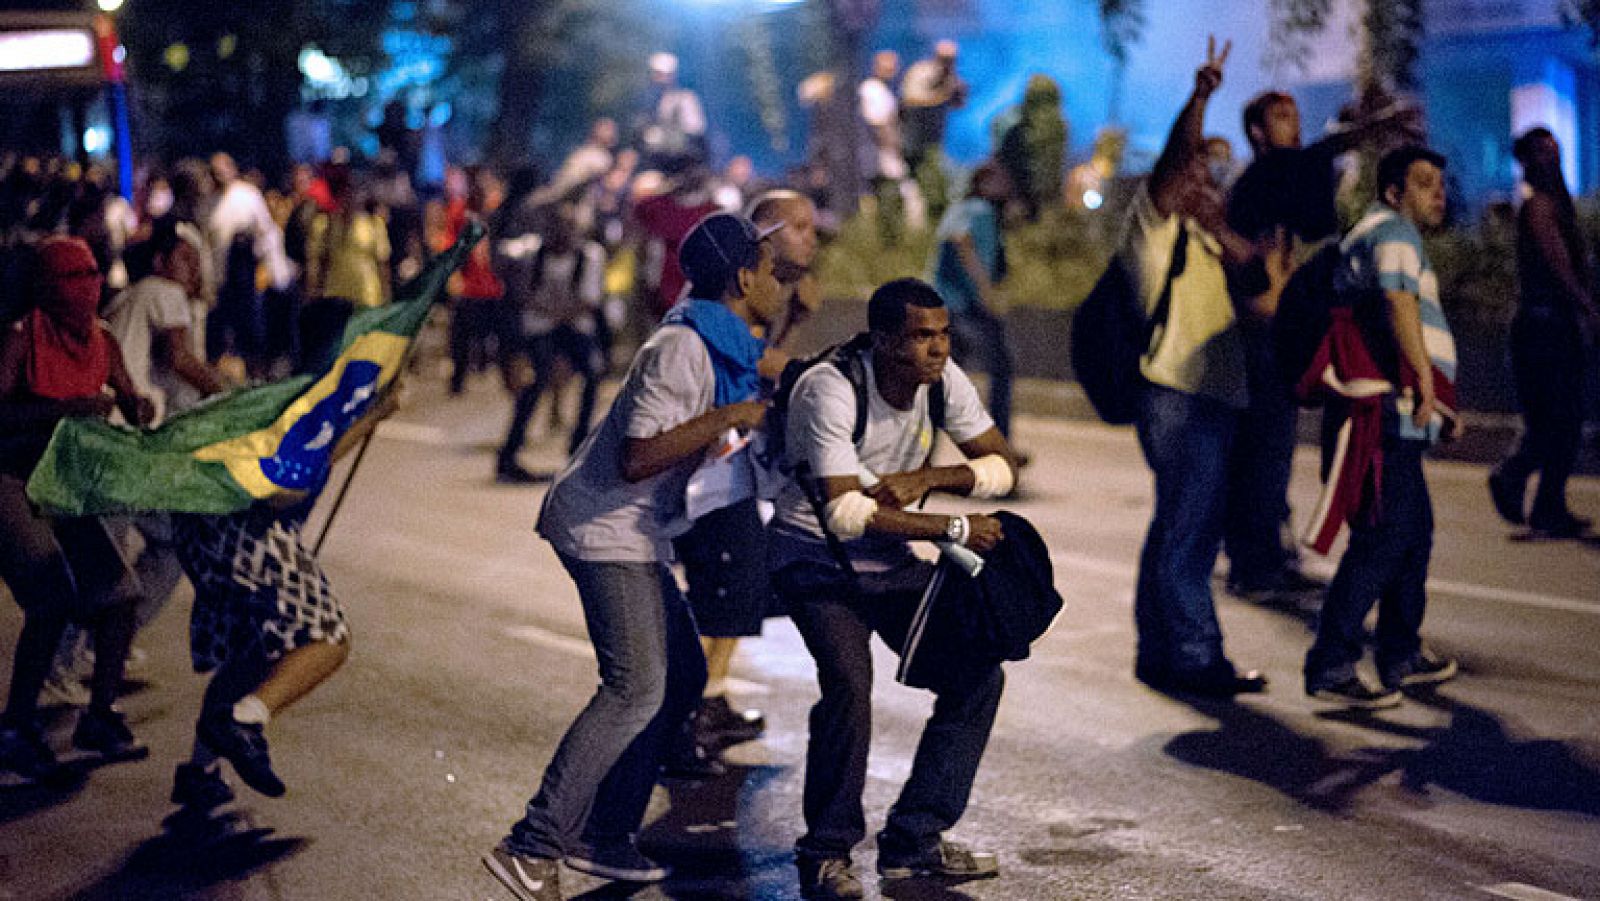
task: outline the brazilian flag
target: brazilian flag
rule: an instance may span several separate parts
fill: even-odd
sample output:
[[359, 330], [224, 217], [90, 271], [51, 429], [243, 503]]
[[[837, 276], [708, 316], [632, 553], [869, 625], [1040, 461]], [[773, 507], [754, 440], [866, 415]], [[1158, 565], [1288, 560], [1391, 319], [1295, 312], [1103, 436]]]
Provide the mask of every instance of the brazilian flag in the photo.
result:
[[205, 514], [229, 514], [266, 500], [289, 500], [320, 488], [330, 472], [332, 453], [340, 438], [372, 408], [406, 363], [412, 343], [450, 277], [482, 236], [482, 229], [472, 225], [451, 249], [433, 260], [417, 277], [398, 289], [393, 304], [354, 313], [345, 329], [339, 353], [327, 370], [232, 392], [185, 412], [149, 431], [120, 428], [98, 419], [66, 419], [59, 424], [26, 489], [31, 500], [56, 514], [78, 516], [161, 510]]

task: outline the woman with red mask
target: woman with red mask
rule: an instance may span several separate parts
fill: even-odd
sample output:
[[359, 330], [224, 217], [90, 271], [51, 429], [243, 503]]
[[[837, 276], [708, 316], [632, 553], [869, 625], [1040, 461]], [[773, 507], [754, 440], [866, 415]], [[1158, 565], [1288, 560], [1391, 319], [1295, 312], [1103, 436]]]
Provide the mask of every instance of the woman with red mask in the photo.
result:
[[114, 704], [133, 630], [133, 607], [137, 586], [100, 521], [94, 518], [46, 518], [29, 505], [24, 488], [58, 421], [71, 416], [106, 416], [118, 408], [129, 422], [144, 424], [153, 417], [154, 405], [134, 391], [115, 342], [97, 318], [102, 278], [89, 247], [80, 239], [51, 236], [36, 245], [32, 282], [33, 309], [0, 335], [0, 565], [0, 575], [24, 611], [25, 620], [16, 651], [8, 704], [0, 719], [0, 780], [27, 783], [45, 781], [61, 772], [39, 729], [36, 713], [40, 688], [68, 620], [78, 621], [92, 631], [96, 656], [89, 708], [79, 720], [72, 739], [76, 747], [113, 760], [137, 759], [149, 752], [129, 731]]

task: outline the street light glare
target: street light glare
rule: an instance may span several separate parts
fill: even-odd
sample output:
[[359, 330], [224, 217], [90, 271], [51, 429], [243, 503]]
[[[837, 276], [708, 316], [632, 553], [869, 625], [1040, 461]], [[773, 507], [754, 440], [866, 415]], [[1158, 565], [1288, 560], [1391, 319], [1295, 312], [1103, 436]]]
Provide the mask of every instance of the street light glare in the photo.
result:
[[120, 9], [124, 4], [125, 0], [97, 0], [97, 5], [100, 10], [107, 13], [113, 13]]

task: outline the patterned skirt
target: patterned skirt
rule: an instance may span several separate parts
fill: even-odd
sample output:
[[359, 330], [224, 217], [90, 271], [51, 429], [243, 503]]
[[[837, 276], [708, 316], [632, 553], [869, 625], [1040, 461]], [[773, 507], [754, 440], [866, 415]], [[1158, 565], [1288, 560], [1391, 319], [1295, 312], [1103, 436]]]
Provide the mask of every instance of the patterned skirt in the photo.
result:
[[210, 672], [241, 653], [274, 662], [290, 651], [317, 642], [344, 643], [349, 633], [344, 613], [319, 562], [302, 541], [304, 512], [280, 512], [259, 504], [242, 512], [225, 516], [175, 515], [174, 521], [179, 557], [196, 591], [190, 629], [192, 663], [197, 672]]

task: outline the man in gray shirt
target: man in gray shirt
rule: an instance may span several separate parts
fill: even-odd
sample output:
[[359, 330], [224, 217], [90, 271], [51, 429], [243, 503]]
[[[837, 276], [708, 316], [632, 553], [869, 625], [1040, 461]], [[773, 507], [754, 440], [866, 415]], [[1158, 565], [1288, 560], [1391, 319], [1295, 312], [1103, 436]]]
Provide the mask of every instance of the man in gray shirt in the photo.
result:
[[[850, 850], [865, 837], [862, 803], [871, 730], [871, 636], [875, 632], [898, 651], [934, 567], [912, 555], [910, 540], [948, 541], [984, 553], [1003, 538], [998, 520], [982, 515], [950, 517], [907, 510], [932, 490], [986, 498], [1010, 494], [1017, 474], [1015, 454], [983, 408], [969, 379], [950, 358], [950, 316], [936, 290], [919, 280], [901, 279], [880, 287], [869, 302], [870, 346], [844, 353], [860, 353], [867, 401], [865, 429], [856, 443], [857, 391], [842, 367], [823, 361], [796, 380], [788, 407], [787, 456], [796, 469], [795, 481], [780, 498], [770, 540], [774, 587], [784, 599], [818, 667], [821, 697], [812, 711], [804, 790], [805, 833], [796, 844], [802, 896], [808, 899], [862, 898], [864, 889], [850, 867]], [[1003, 677], [998, 664], [951, 667], [924, 732], [907, 781], [878, 838], [878, 871], [885, 880], [930, 875], [978, 878], [998, 875], [995, 857], [942, 838], [963, 813], [1001, 695]], [[943, 428], [969, 461], [955, 466], [929, 466], [936, 431], [929, 407], [942, 395]], [[824, 527], [840, 542], [851, 572], [830, 552]]]
[[538, 532], [550, 542], [575, 582], [599, 663], [600, 687], [562, 739], [524, 816], [483, 863], [521, 901], [559, 900], [558, 863], [604, 878], [636, 882], [662, 881], [668, 871], [640, 853], [634, 842], [660, 769], [664, 733], [683, 724], [700, 699], [707, 671], [692, 616], [669, 568], [671, 538], [685, 530], [685, 485], [707, 449], [721, 442], [729, 431], [757, 429], [765, 418], [766, 404], [754, 398], [759, 381], [754, 368], [765, 347], [754, 331], [771, 323], [781, 308], [771, 248], [748, 219], [716, 213], [699, 222], [680, 247], [680, 264], [691, 282], [691, 299], [678, 306], [637, 355], [615, 404], [552, 486], [539, 517]]

